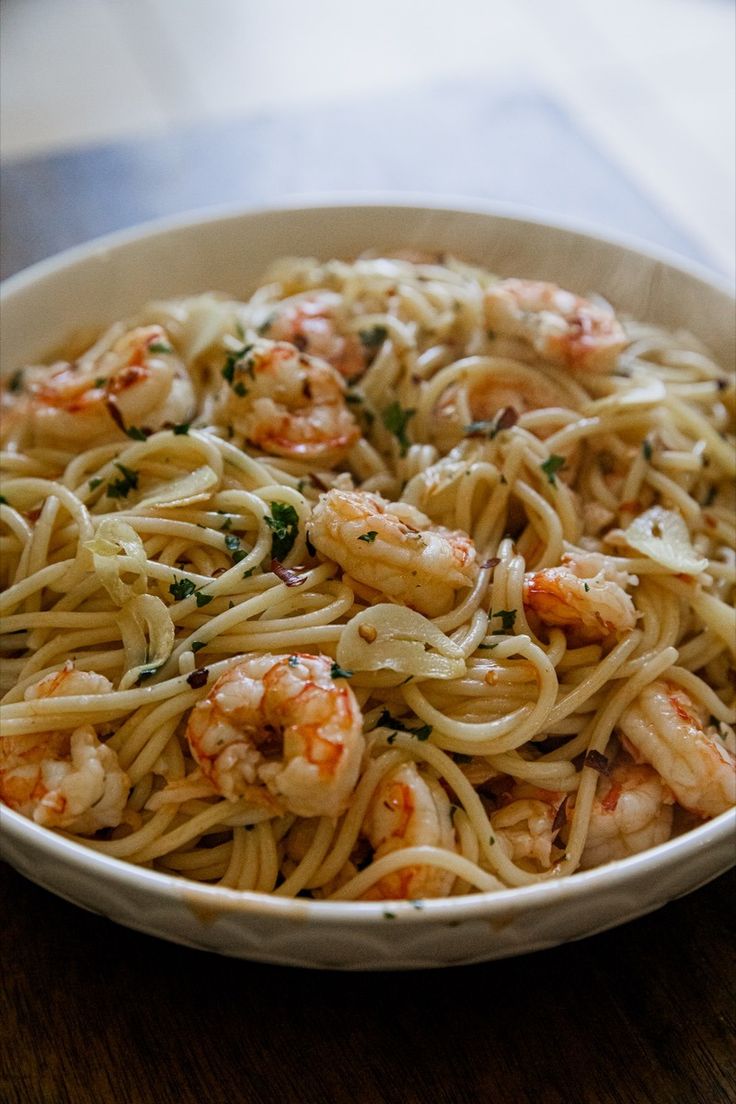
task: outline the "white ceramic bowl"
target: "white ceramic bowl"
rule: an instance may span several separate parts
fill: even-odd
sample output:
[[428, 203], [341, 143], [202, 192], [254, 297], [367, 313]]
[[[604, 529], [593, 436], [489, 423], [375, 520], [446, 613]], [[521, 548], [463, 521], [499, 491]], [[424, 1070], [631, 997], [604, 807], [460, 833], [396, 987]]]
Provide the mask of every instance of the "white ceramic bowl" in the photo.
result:
[[[628, 243], [614, 242], [568, 226], [553, 225], [503, 209], [362, 200], [358, 203], [208, 214], [170, 220], [102, 239], [37, 265], [5, 282], [2, 296], [3, 370], [9, 372], [46, 354], [73, 334], [134, 313], [145, 301], [213, 289], [246, 295], [269, 262], [285, 254], [348, 257], [364, 249], [406, 246], [449, 251], [501, 273], [549, 279], [578, 292], [599, 291], [620, 310], [672, 328], [685, 327], [704, 339], [727, 364], [733, 355], [733, 303], [723, 282], [695, 266]], [[468, 963], [523, 953], [593, 934], [655, 909], [716, 877], [734, 863], [734, 813], [728, 813], [646, 853], [562, 880], [517, 889], [421, 903], [353, 903], [289, 900], [199, 885], [112, 859], [60, 837], [3, 808], [0, 814], [0, 854], [28, 878], [72, 902], [128, 926], [170, 940], [234, 956], [282, 964], [357, 969], [406, 968]]]

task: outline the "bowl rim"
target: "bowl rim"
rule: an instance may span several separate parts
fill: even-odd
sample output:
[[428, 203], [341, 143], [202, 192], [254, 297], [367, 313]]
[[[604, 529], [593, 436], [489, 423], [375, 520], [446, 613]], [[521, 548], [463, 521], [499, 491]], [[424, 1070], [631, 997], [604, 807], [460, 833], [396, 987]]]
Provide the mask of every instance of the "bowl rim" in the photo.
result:
[[[498, 918], [517, 911], [537, 910], [572, 897], [583, 901], [601, 892], [660, 874], [716, 844], [725, 843], [736, 828], [736, 809], [731, 809], [685, 833], [638, 854], [563, 878], [551, 877], [530, 885], [420, 901], [327, 901], [283, 897], [204, 884], [136, 865], [92, 849], [69, 837], [39, 825], [4, 805], [0, 805], [0, 853], [9, 851], [1, 839], [6, 832], [15, 842], [71, 867], [96, 875], [121, 888], [131, 888], [212, 913], [242, 913], [268, 918], [325, 923], [399, 919], [416, 923]], [[459, 213], [560, 230], [634, 253], [672, 268], [733, 299], [735, 286], [725, 275], [672, 251], [623, 233], [611, 233], [584, 221], [520, 205], [458, 196], [387, 192], [339, 193], [291, 196], [274, 203], [217, 205], [156, 218], [94, 238], [40, 260], [7, 278], [0, 285], [0, 301], [6, 301], [67, 268], [142, 241], [207, 224], [283, 214], [306, 215], [331, 209], [409, 210], [451, 215]], [[715, 877], [727, 867], [722, 864], [707, 877]]]
[[[128, 862], [93, 849], [65, 835], [39, 825], [7, 807], [0, 804], [0, 836], [7, 834], [48, 858], [91, 874], [100, 874], [108, 884], [134, 889], [209, 913], [240, 913], [302, 922], [306, 920], [330, 924], [342, 920], [358, 923], [382, 919], [399, 919], [420, 922], [489, 919], [545, 908], [572, 897], [583, 902], [603, 890], [612, 890], [651, 879], [721, 842], [726, 843], [732, 834], [736, 844], [736, 808], [728, 810], [709, 821], [646, 851], [562, 878], [550, 877], [530, 885], [434, 899], [369, 901], [337, 901], [281, 897], [269, 894], [200, 883]], [[721, 865], [695, 884], [714, 878], [736, 863], [736, 856], [731, 864]], [[0, 837], [0, 856], [6, 850]]]
[[537, 207], [451, 194], [427, 194], [418, 192], [366, 191], [299, 193], [275, 201], [250, 204], [231, 203], [200, 207], [153, 218], [97, 236], [59, 251], [12, 274], [0, 282], [0, 300], [20, 292], [37, 281], [52, 275], [58, 270], [148, 238], [163, 236], [198, 225], [288, 213], [307, 214], [325, 210], [400, 209], [451, 215], [459, 213], [560, 230], [633, 252], [698, 279], [712, 288], [736, 299], [736, 279], [732, 280], [723, 272], [668, 248], [624, 232], [605, 229], [593, 221], [562, 215]]

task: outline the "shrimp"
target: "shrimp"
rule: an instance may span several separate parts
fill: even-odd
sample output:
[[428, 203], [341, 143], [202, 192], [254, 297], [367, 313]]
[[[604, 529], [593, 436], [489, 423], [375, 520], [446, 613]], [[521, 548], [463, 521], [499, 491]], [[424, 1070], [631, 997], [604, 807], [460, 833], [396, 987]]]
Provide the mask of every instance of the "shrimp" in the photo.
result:
[[472, 539], [467, 534], [431, 524], [428, 518], [417, 509], [405, 503], [391, 503], [376, 493], [333, 490], [321, 495], [313, 509], [309, 525], [309, 540], [322, 555], [337, 562], [355, 580], [399, 603], [404, 604], [430, 617], [447, 612], [453, 605], [457, 590], [474, 585], [478, 571]]
[[512, 788], [509, 795], [511, 799], [504, 807], [492, 814], [490, 819], [493, 829], [501, 838], [511, 859], [516, 862], [530, 860], [546, 870], [552, 865], [552, 850], [558, 829], [556, 822], [558, 811], [565, 795], [560, 792], [544, 790], [527, 784], [521, 784]]
[[303, 352], [326, 361], [344, 377], [350, 379], [358, 377], [365, 371], [367, 362], [363, 345], [357, 336], [351, 333], [342, 334], [338, 332], [336, 324], [342, 300], [335, 292], [323, 291], [318, 293], [313, 293], [276, 305], [258, 328], [259, 333], [274, 340], [290, 342]]
[[636, 761], [650, 763], [672, 791], [678, 803], [687, 810], [703, 818], [716, 816], [736, 804], [736, 759], [719, 739], [714, 726], [705, 727], [697, 706], [680, 686], [665, 679], [660, 679], [647, 686], [621, 716], [619, 726], [626, 748]]
[[304, 817], [339, 816], [346, 808], [358, 778], [364, 746], [361, 710], [347, 682], [332, 676], [333, 662], [325, 656], [302, 654], [283, 656], [246, 654], [214, 683], [207, 696], [191, 710], [186, 735], [194, 760], [219, 793], [232, 801], [243, 795], [281, 812], [285, 810]]
[[627, 584], [637, 582], [636, 577], [627, 575], [612, 567], [605, 557], [597, 553], [563, 555], [560, 566], [529, 573], [524, 578], [523, 599], [526, 612], [544, 625], [562, 627], [573, 646], [606, 640], [613, 635], [628, 631], [635, 626], [637, 615], [632, 599], [624, 588]]
[[582, 868], [594, 867], [644, 851], [669, 839], [672, 830], [674, 798], [672, 792], [655, 770], [647, 765], [638, 765], [627, 760], [615, 764], [609, 776], [602, 776], [599, 781], [591, 815], [588, 833], [580, 864]]
[[[60, 828], [83, 835], [91, 835], [101, 828], [118, 826], [121, 822], [130, 785], [128, 777], [119, 766], [115, 752], [100, 742], [92, 725], [83, 725], [70, 732], [52, 731], [0, 738], [0, 798], [6, 805], [43, 826]], [[69, 660], [60, 671], [51, 673], [25, 691], [25, 700], [29, 701], [50, 697], [108, 693], [113, 686], [105, 677], [93, 672], [77, 671]]]
[[[449, 800], [443, 788], [430, 774], [419, 770], [414, 763], [408, 762], [395, 768], [382, 779], [372, 797], [361, 829], [374, 850], [374, 860], [400, 849], [422, 845], [439, 847], [453, 852], [457, 850]], [[409, 899], [447, 896], [450, 892], [455, 876], [450, 872], [431, 866], [407, 866], [382, 877], [363, 894], [364, 900]]]
[[563, 401], [575, 406], [575, 396], [561, 395], [559, 387], [540, 373], [520, 368], [516, 370], [509, 368], [496, 368], [475, 376], [471, 381], [452, 384], [444, 391], [434, 409], [434, 416], [440, 423], [440, 429], [446, 421], [467, 432], [468, 425], [487, 423], [501, 429], [514, 424], [520, 415], [528, 411], [560, 406]]
[[216, 417], [218, 421], [230, 424], [251, 444], [269, 454], [291, 459], [334, 463], [344, 458], [360, 435], [360, 430], [345, 401], [345, 386], [339, 374], [326, 362], [299, 352], [294, 346], [284, 342], [260, 341], [244, 348], [226, 367], [227, 385]]
[[162, 326], [150, 326], [134, 329], [123, 335], [106, 351], [85, 368], [81, 362], [59, 364], [50, 372], [46, 368], [33, 370], [28, 394], [23, 405], [34, 444], [65, 448], [76, 447], [82, 439], [88, 447], [114, 442], [131, 428], [152, 430], [187, 421], [193, 413], [195, 404], [193, 389], [185, 368], [174, 352]]
[[551, 283], [512, 278], [490, 285], [485, 296], [486, 323], [498, 335], [520, 338], [529, 343], [542, 359], [580, 373], [611, 373], [627, 341], [623, 328], [610, 308], [593, 303]]

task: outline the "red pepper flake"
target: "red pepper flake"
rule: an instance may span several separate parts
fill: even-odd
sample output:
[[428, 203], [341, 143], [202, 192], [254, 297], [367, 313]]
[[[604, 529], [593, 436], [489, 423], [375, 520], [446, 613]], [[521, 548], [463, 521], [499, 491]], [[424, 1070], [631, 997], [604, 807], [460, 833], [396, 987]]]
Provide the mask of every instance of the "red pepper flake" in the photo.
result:
[[306, 580], [306, 575], [302, 574], [300, 568], [292, 569], [286, 568], [277, 559], [271, 559], [270, 570], [283, 582], [289, 587], [295, 587], [303, 584]]
[[712, 529], [716, 528], [718, 523], [716, 518], [709, 514], [703, 514], [703, 518], [705, 525]]
[[323, 482], [317, 475], [313, 473], [309, 473], [309, 479], [314, 487], [322, 492], [326, 492], [330, 489], [328, 485]]
[[110, 416], [117, 426], [125, 433], [127, 432], [123, 416], [117, 404], [116, 399], [112, 396], [108, 396], [106, 402], [107, 409]]
[[606, 776], [610, 775], [610, 763], [607, 757], [598, 751], [591, 750], [585, 755], [584, 762], [584, 766], [588, 766], [596, 771], [600, 774]]
[[556, 833], [558, 831], [565, 825], [567, 818], [567, 806], [569, 798], [569, 795], [565, 795], [557, 809], [552, 825], [552, 831]]
[[614, 812], [622, 793], [622, 787], [619, 783], [614, 783], [607, 794], [601, 799], [601, 807], [607, 812]]
[[207, 684], [209, 672], [207, 668], [203, 667], [195, 670], [187, 677], [187, 683], [194, 689], [198, 689]]
[[505, 408], [496, 416], [495, 423], [497, 431], [505, 430], [514, 426], [518, 422], [519, 414], [513, 407], [510, 406]]

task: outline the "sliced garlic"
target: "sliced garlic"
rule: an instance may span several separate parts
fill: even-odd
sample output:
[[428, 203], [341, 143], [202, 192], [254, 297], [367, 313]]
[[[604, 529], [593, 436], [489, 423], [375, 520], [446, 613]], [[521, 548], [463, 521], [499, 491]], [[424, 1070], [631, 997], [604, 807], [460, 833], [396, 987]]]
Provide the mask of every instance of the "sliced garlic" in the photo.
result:
[[692, 545], [687, 525], [679, 514], [656, 505], [637, 517], [623, 533], [628, 545], [649, 558], [677, 573], [696, 575], [708, 568], [708, 560], [698, 556]]

